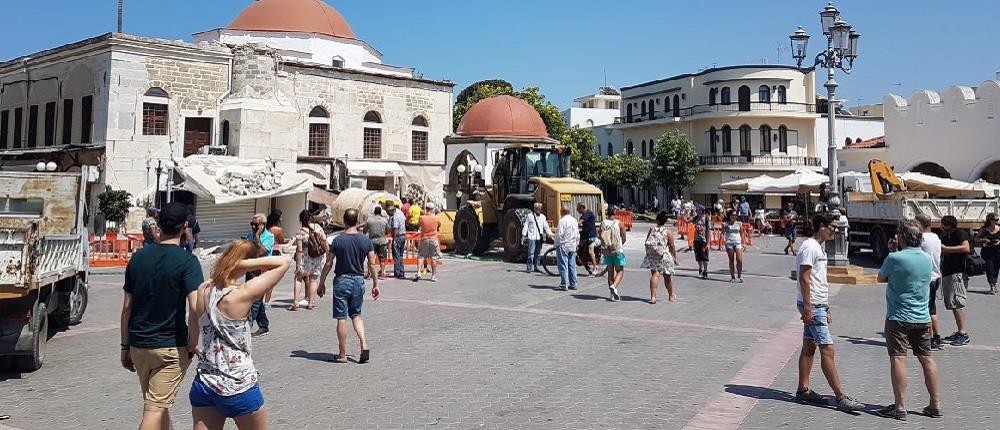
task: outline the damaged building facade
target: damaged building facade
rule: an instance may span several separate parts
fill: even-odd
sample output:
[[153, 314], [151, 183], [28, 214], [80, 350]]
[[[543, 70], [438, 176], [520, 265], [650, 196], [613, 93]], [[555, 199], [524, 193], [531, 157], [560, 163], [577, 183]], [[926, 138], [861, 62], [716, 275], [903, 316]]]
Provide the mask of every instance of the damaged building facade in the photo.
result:
[[[0, 167], [30, 169], [38, 161], [56, 161], [60, 170], [71, 171], [82, 165], [98, 165], [100, 176], [91, 187], [94, 198], [107, 186], [127, 191], [143, 204], [165, 199], [169, 186], [171, 199], [192, 204], [203, 228], [203, 240], [227, 240], [239, 236], [251, 214], [280, 208], [285, 214], [285, 228], [297, 228], [297, 213], [308, 205], [303, 180], [327, 190], [354, 187], [397, 192], [417, 182], [439, 197], [443, 190], [444, 137], [451, 133], [452, 82], [418, 78], [413, 69], [382, 64], [380, 52], [356, 36], [340, 14], [321, 0], [262, 0], [253, 3], [224, 28], [194, 34], [194, 44], [112, 33], [0, 63]], [[218, 181], [234, 171], [272, 177], [275, 168], [284, 182], [254, 195], [212, 195], [227, 187], [191, 181]]]

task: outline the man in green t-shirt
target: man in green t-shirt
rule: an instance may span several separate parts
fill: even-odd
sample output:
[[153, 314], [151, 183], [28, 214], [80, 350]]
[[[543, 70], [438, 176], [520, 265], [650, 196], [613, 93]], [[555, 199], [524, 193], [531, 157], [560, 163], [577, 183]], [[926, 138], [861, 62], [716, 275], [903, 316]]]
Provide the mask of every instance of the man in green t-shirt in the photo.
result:
[[906, 420], [905, 396], [907, 372], [906, 354], [910, 348], [921, 363], [930, 404], [922, 410], [926, 416], [941, 417], [940, 409], [938, 369], [931, 355], [931, 344], [929, 300], [933, 263], [929, 255], [920, 249], [923, 233], [920, 224], [914, 220], [908, 220], [901, 223], [897, 230], [896, 238], [901, 250], [890, 254], [884, 262], [878, 275], [878, 282], [887, 282], [886, 293], [886, 316], [884, 335], [890, 359], [891, 379], [894, 395], [894, 403], [876, 411], [878, 415], [899, 420]]
[[121, 314], [121, 364], [125, 369], [137, 373], [144, 399], [144, 409], [140, 429], [165, 429], [171, 428], [169, 412], [194, 353], [198, 340], [197, 323], [195, 319], [196, 291], [204, 279], [199, 260], [180, 246], [181, 233], [188, 226], [187, 221], [190, 211], [184, 204], [170, 202], [161, 209], [159, 221], [161, 232], [160, 242], [148, 244], [132, 256], [125, 273], [123, 306]]

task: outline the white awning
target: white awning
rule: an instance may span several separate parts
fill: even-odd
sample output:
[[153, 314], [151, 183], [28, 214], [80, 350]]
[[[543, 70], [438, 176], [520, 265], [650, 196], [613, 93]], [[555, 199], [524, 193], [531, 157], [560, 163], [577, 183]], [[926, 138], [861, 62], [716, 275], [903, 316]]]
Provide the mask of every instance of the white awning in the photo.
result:
[[980, 179], [973, 183], [970, 183], [952, 179], [941, 178], [916, 172], [905, 172], [898, 175], [909, 191], [925, 191], [939, 197], [958, 197], [973, 198], [996, 197], [1000, 194], [1000, 185], [993, 184]]
[[774, 177], [764, 174], [758, 176], [749, 178], [744, 178], [726, 182], [719, 184], [719, 189], [725, 191], [747, 192], [751, 184], [758, 184], [776, 179]]
[[791, 174], [768, 181], [752, 184], [748, 188], [748, 192], [755, 193], [807, 193], [818, 192], [820, 185], [829, 182], [828, 176], [820, 174], [810, 170], [802, 169]]
[[191, 192], [204, 199], [213, 201], [216, 205], [256, 199], [276, 197], [308, 193], [313, 187], [313, 179], [310, 175], [292, 172], [285, 172], [275, 167], [269, 161], [256, 159], [242, 159], [234, 157], [206, 155], [194, 155], [181, 160], [176, 170], [185, 180], [182, 188]]
[[349, 160], [346, 163], [349, 176], [358, 177], [399, 177], [403, 175], [403, 171], [399, 164], [395, 162], [383, 161], [373, 161]]

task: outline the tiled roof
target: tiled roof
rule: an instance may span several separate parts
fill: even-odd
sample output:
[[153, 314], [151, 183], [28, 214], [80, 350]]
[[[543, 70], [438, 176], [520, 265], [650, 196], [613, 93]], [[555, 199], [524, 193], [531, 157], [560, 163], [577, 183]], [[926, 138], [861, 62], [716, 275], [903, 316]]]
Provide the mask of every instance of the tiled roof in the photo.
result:
[[886, 147], [885, 136], [881, 136], [869, 139], [862, 141], [849, 144], [846, 145], [846, 148], [855, 149], [882, 148]]

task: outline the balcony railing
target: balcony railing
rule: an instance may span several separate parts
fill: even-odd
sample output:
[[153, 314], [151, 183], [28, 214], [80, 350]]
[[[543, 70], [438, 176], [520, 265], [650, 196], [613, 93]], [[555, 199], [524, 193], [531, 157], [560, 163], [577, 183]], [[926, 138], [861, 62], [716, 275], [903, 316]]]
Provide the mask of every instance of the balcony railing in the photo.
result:
[[762, 102], [753, 102], [741, 105], [737, 102], [726, 104], [713, 104], [697, 105], [681, 109], [665, 111], [654, 111], [651, 116], [649, 112], [642, 114], [633, 114], [630, 118], [626, 116], [615, 118], [614, 124], [633, 123], [639, 123], [649, 121], [674, 118], [684, 118], [699, 114], [714, 113], [755, 112], [798, 113], [816, 113], [815, 104], [796, 103]]
[[821, 167], [821, 160], [817, 157], [789, 156], [776, 155], [722, 155], [700, 156], [700, 164], [704, 166], [732, 165], [733, 166], [745, 165], [750, 166], [798, 166]]

